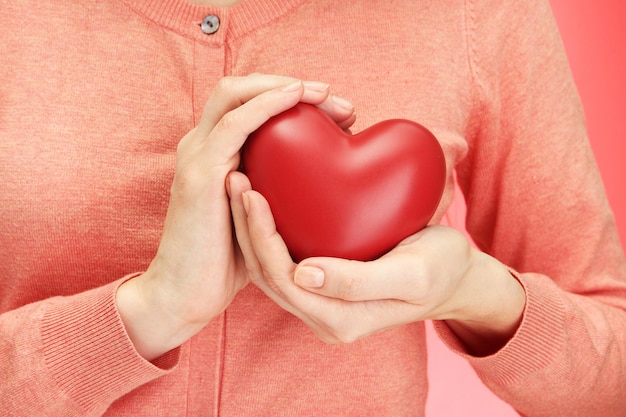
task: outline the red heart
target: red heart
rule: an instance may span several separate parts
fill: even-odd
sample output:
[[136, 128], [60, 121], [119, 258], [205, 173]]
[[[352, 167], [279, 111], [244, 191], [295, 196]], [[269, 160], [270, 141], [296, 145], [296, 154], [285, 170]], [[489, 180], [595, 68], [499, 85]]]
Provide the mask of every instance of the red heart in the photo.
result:
[[399, 119], [383, 121], [355, 135], [344, 133], [329, 116], [311, 105], [300, 104], [270, 119], [248, 138], [242, 154], [243, 170], [249, 178], [253, 188], [268, 200], [278, 230], [296, 261], [313, 256], [328, 256], [359, 260], [372, 260], [387, 252], [405, 238], [425, 227], [438, 206], [444, 188], [446, 172], [444, 154], [436, 138], [424, 127], [411, 121]]

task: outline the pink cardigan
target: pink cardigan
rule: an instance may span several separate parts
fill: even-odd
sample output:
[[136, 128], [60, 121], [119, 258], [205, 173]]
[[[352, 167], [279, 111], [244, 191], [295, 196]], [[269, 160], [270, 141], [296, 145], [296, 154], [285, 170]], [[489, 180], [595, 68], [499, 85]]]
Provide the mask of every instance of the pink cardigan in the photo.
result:
[[[510, 266], [527, 291], [528, 300], [521, 328], [505, 347], [489, 357], [471, 357], [443, 323], [435, 323], [439, 335], [450, 348], [467, 358], [490, 389], [526, 416], [624, 416], [626, 396], [626, 262], [587, 140], [582, 111], [547, 0], [437, 0], [376, 1], [290, 0], [243, 1], [231, 9], [206, 8], [179, 0], [105, 1], [2, 1], [0, 17], [0, 388], [0, 414], [10, 416], [240, 416], [244, 415], [423, 416], [427, 391], [424, 329], [423, 322], [396, 328], [348, 345], [327, 345], [251, 285], [240, 293], [226, 312], [182, 346], [149, 364], [134, 351], [113, 302], [117, 286], [125, 279], [146, 268], [157, 248], [168, 199], [177, 141], [195, 125], [213, 85], [224, 75], [266, 72], [329, 82], [336, 93], [356, 103], [358, 117], [355, 132], [381, 120], [398, 117], [415, 120], [433, 131], [444, 147], [449, 168], [449, 185], [435, 218], [441, 219], [453, 200], [455, 174], [468, 204], [467, 227], [478, 246]], [[213, 13], [221, 23], [214, 34], [204, 34], [199, 23]]]

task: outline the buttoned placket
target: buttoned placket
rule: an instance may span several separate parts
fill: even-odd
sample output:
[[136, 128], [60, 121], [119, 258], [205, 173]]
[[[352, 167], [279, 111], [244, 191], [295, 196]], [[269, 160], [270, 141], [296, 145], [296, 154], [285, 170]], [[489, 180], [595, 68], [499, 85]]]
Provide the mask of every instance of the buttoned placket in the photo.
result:
[[[190, 344], [190, 363], [202, 363], [206, 366], [189, 369], [189, 380], [188, 387], [190, 397], [197, 399], [188, 405], [187, 415], [208, 416], [215, 417], [219, 415], [219, 406], [221, 393], [224, 334], [225, 313], [210, 322], [198, 335], [193, 338]], [[228, 50], [226, 46], [226, 38], [228, 26], [228, 12], [207, 14], [200, 22], [195, 23], [196, 36], [193, 41], [192, 85], [191, 92], [192, 96], [194, 125], [198, 123], [201, 117], [207, 101], [214, 87], [219, 80], [226, 75], [226, 66]]]
[[226, 45], [228, 30], [228, 11], [224, 11], [207, 14], [201, 21], [197, 23], [196, 30], [198, 34], [194, 38], [193, 67], [192, 71], [193, 77], [193, 96], [194, 118], [195, 124], [199, 121], [211, 91], [218, 81], [224, 76], [229, 75], [227, 71], [229, 55]]

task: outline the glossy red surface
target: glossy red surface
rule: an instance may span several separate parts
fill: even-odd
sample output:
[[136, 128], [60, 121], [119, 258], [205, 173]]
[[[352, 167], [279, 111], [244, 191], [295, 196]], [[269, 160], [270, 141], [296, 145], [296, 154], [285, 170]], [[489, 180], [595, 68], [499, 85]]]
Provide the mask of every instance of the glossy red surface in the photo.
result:
[[414, 122], [400, 119], [383, 121], [355, 135], [346, 134], [328, 116], [311, 105], [301, 104], [271, 119], [249, 137], [243, 152], [243, 169], [250, 179], [252, 186], [268, 200], [280, 234], [284, 239], [294, 259], [299, 260], [313, 256], [329, 256], [360, 260], [375, 259], [391, 249], [404, 238], [423, 228], [434, 214], [442, 194], [445, 181], [445, 159], [438, 141], [426, 128]]

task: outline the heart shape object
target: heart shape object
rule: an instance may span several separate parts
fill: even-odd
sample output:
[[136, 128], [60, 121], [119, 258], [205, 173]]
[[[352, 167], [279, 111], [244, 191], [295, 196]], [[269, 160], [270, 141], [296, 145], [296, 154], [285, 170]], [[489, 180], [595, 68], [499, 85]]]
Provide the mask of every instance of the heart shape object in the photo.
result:
[[330, 117], [312, 105], [300, 104], [272, 118], [249, 136], [242, 153], [242, 169], [251, 181], [252, 187], [267, 199], [278, 229], [295, 261], [314, 256], [327, 256], [358, 260], [372, 260], [389, 251], [402, 240], [426, 226], [438, 206], [445, 185], [446, 167], [443, 151], [435, 136], [423, 126], [408, 120], [398, 119], [383, 121], [355, 135], [343, 132]]

